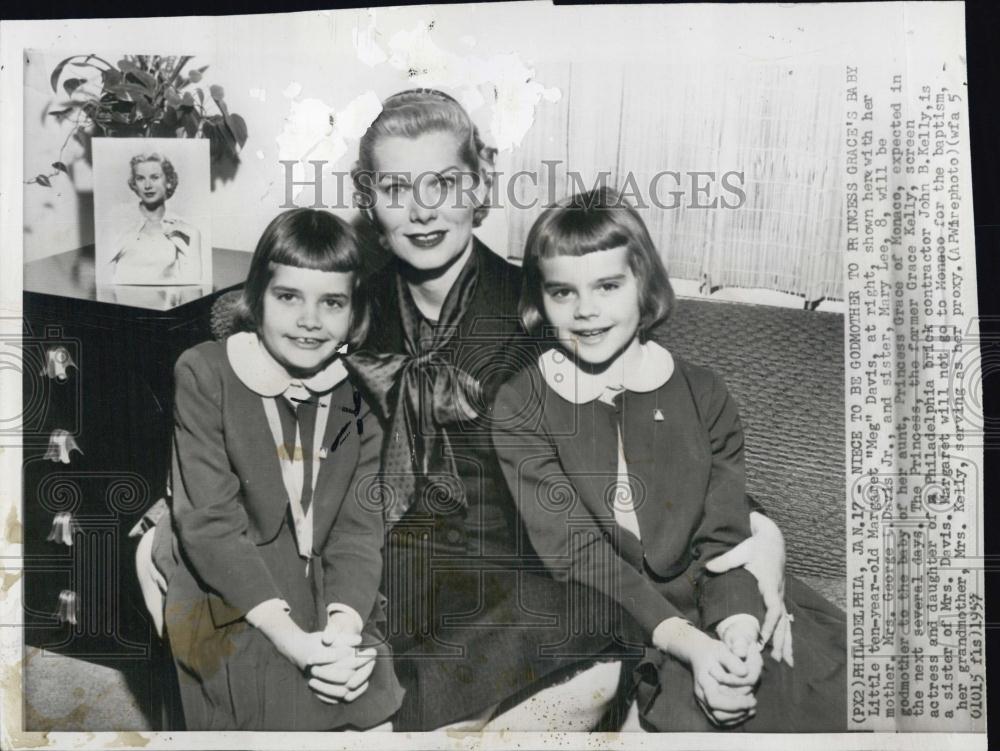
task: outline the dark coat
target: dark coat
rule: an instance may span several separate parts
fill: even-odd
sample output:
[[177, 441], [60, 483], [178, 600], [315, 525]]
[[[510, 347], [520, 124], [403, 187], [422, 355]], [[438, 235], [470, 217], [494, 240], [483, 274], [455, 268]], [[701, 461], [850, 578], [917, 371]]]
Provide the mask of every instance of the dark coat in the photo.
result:
[[[537, 366], [529, 367], [500, 389], [495, 406], [497, 453], [534, 546], [555, 576], [592, 586], [615, 600], [641, 624], [647, 640], [660, 622], [671, 617], [682, 617], [708, 628], [734, 613], [750, 613], [762, 620], [763, 606], [754, 577], [742, 567], [714, 577], [704, 570], [704, 563], [749, 537], [749, 512], [744, 489], [743, 438], [737, 411], [721, 380], [705, 368], [695, 367], [675, 358], [674, 375], [661, 387], [648, 393], [625, 392], [616, 398], [614, 407], [597, 400], [577, 406], [548, 389]], [[617, 479], [619, 424], [643, 543], [617, 526], [608, 496]], [[664, 420], [653, 419], [658, 410]]]
[[324, 440], [330, 454], [322, 463], [313, 495], [314, 555], [309, 576], [296, 547], [287, 494], [261, 397], [241, 382], [229, 364], [223, 342], [207, 342], [185, 352], [175, 365], [176, 391], [172, 519], [173, 533], [167, 561], [163, 543], [157, 546], [157, 568], [169, 573], [165, 612], [166, 632], [177, 667], [187, 730], [317, 730], [380, 725], [400, 706], [402, 692], [394, 674], [389, 650], [384, 646], [368, 691], [354, 702], [332, 705], [321, 702], [308, 687], [307, 678], [243, 617], [255, 606], [274, 597], [287, 601], [292, 619], [304, 630], [314, 632], [325, 626], [327, 604], [337, 602], [352, 606], [365, 620], [366, 643], [373, 646], [382, 641], [376, 624], [382, 610], [377, 601], [382, 562], [383, 525], [378, 503], [365, 504], [366, 483], [377, 476], [381, 438], [379, 426], [367, 409], [357, 410], [352, 383], [343, 380], [330, 394], [331, 412]]

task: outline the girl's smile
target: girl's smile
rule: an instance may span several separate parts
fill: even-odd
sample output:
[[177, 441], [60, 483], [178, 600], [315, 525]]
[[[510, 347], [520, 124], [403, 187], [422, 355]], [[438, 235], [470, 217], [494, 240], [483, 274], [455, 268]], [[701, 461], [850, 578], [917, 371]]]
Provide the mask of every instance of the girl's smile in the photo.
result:
[[264, 295], [263, 318], [259, 330], [260, 339], [273, 357], [293, 375], [308, 376], [324, 367], [335, 356], [340, 346], [348, 338], [351, 322], [351, 294], [354, 276], [349, 272], [328, 272], [273, 263], [273, 274]]
[[577, 256], [559, 256], [538, 259], [543, 283], [542, 300], [547, 321], [564, 347], [584, 362], [597, 366], [608, 364], [636, 339], [641, 317], [636, 279], [628, 263], [628, 248], [624, 246]]

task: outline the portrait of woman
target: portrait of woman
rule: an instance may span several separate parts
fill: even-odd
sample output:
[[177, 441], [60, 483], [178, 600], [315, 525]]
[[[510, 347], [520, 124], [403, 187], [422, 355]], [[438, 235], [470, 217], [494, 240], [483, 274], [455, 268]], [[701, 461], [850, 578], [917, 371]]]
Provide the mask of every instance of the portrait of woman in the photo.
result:
[[[208, 283], [211, 269], [210, 245], [206, 238], [206, 220], [193, 207], [206, 205], [208, 189], [207, 164], [202, 168], [189, 152], [202, 150], [200, 141], [161, 142], [167, 139], [95, 139], [95, 209], [97, 236], [99, 285], [191, 285]], [[122, 144], [107, 141], [129, 141], [129, 149]]]

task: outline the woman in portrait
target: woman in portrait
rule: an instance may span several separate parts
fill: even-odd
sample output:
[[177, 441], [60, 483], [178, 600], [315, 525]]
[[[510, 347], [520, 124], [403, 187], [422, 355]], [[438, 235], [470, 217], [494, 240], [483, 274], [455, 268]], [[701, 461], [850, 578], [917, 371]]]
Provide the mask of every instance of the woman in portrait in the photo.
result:
[[118, 236], [114, 256], [110, 262], [113, 267], [112, 281], [121, 284], [194, 284], [200, 281], [202, 265], [201, 252], [201, 233], [197, 228], [167, 208], [167, 201], [175, 194], [179, 181], [178, 175], [171, 161], [157, 152], [132, 156], [130, 163], [129, 188], [139, 197], [138, 216]]
[[[485, 145], [471, 119], [458, 102], [442, 92], [423, 89], [393, 94], [363, 138], [354, 175], [357, 202], [392, 260], [369, 280], [373, 327], [361, 351], [347, 357], [346, 364], [385, 424], [382, 464], [389, 495], [383, 588], [389, 607], [388, 633], [406, 695], [394, 729], [418, 731], [448, 728], [585, 731], [595, 729], [619, 689], [622, 661], [637, 644], [630, 619], [592, 590], [550, 578], [531, 547], [491, 443], [491, 404], [501, 385], [538, 354], [517, 317], [522, 272], [477, 239], [473, 233], [485, 217], [495, 150]], [[769, 608], [764, 630], [773, 632], [782, 610], [784, 543], [774, 523], [753, 512], [753, 535], [724, 565], [745, 565], [756, 577]]]

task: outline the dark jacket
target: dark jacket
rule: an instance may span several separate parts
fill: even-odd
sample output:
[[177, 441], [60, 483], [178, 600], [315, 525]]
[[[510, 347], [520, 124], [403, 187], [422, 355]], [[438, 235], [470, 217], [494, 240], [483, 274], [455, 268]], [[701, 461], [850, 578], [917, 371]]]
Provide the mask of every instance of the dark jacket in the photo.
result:
[[[762, 619], [763, 609], [755, 578], [742, 567], [714, 577], [705, 571], [703, 564], [749, 537], [749, 509], [744, 488], [743, 439], [737, 411], [722, 382], [713, 372], [675, 359], [675, 372], [659, 389], [646, 393], [626, 392], [616, 398], [614, 407], [598, 400], [577, 406], [547, 388], [536, 364], [527, 368], [500, 389], [495, 403], [494, 438], [497, 453], [533, 545], [554, 576], [583, 583], [613, 598], [636, 619], [648, 637], [663, 619], [683, 616], [707, 629], [734, 613], [750, 613]], [[620, 424], [642, 542], [617, 526], [608, 494], [617, 478], [617, 431]], [[659, 410], [665, 420], [653, 419]]]
[[[229, 364], [223, 342], [206, 342], [183, 353], [175, 367], [176, 390], [173, 501], [172, 514], [181, 548], [195, 574], [208, 589], [212, 617], [217, 627], [236, 620], [262, 601], [284, 597], [257, 549], [275, 539], [286, 521], [287, 495], [261, 397], [241, 382]], [[352, 384], [346, 379], [331, 391], [331, 410], [323, 445], [330, 449], [329, 457], [322, 462], [313, 496], [313, 553], [322, 560], [324, 603], [346, 603], [367, 619], [375, 604], [382, 568], [381, 550], [384, 531], [378, 503], [366, 508], [368, 485], [376, 479], [382, 434], [377, 422], [364, 405], [358, 412]], [[304, 565], [297, 558], [288, 565]]]

